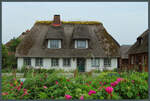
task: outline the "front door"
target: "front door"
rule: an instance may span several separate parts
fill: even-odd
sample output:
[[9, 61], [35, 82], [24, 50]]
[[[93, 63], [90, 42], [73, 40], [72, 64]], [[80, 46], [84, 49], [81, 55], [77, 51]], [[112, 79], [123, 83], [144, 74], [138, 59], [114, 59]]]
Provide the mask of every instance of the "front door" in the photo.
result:
[[85, 59], [83, 58], [77, 58], [77, 67], [79, 71], [80, 72], [84, 72], [85, 70]]

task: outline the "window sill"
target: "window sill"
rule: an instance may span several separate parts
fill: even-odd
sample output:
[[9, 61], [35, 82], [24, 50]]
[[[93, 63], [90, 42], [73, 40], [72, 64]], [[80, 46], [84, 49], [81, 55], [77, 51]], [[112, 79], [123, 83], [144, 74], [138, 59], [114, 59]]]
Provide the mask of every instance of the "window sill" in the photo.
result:
[[71, 68], [71, 66], [62, 66], [65, 68]]
[[60, 48], [47, 48], [50, 49], [62, 49]]
[[53, 68], [54, 67], [55, 68], [60, 66], [50, 66]]

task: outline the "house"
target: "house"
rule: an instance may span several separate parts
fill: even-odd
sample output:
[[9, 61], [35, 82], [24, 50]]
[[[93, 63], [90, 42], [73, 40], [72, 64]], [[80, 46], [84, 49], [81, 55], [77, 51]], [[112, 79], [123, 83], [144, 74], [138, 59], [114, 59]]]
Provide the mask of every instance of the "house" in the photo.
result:
[[31, 29], [18, 46], [16, 50], [17, 64], [18, 64], [17, 69], [21, 69], [23, 65], [30, 66], [37, 68], [42, 67], [40, 68], [50, 69], [54, 68], [56, 69], [73, 70], [77, 68], [78, 68], [79, 71], [89, 71], [93, 69], [98, 69], [100, 70], [107, 69], [111, 70], [118, 67], [118, 59], [120, 56], [120, 51], [119, 53], [120, 46], [114, 38], [109, 34], [108, 33], [101, 22], [91, 21], [70, 21], [66, 22], [60, 20], [60, 15], [54, 15], [54, 20], [52, 21], [37, 21]]
[[128, 70], [129, 64], [129, 63], [128, 60], [129, 62], [128, 57], [128, 51], [131, 46], [132, 45], [122, 45], [120, 48], [120, 55], [119, 66], [121, 70]]
[[148, 72], [148, 36], [149, 30], [147, 30], [138, 37], [136, 43], [135, 41], [134, 45], [132, 45], [128, 52], [129, 56], [129, 61], [130, 69], [138, 69], [136, 70], [140, 71], [144, 70]]

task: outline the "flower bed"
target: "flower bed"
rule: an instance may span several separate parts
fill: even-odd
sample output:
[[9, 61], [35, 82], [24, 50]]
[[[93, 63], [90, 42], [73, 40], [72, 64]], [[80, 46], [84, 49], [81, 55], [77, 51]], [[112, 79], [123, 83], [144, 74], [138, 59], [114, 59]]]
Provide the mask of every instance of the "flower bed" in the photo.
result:
[[148, 73], [140, 73], [136, 72], [132, 73], [121, 72], [123, 73], [109, 72], [104, 72], [100, 73], [100, 75], [95, 77], [91, 76], [92, 77], [87, 77], [83, 74], [78, 75], [74, 78], [69, 78], [69, 79], [64, 76], [57, 76], [57, 73], [53, 73], [48, 75], [45, 73], [34, 74], [32, 77], [30, 73], [26, 76], [26, 80], [23, 82], [20, 81], [19, 78], [15, 78], [12, 76], [3, 76], [2, 79], [2, 99], [79, 99], [83, 100], [84, 99], [148, 99], [148, 81], [147, 83], [148, 77]]

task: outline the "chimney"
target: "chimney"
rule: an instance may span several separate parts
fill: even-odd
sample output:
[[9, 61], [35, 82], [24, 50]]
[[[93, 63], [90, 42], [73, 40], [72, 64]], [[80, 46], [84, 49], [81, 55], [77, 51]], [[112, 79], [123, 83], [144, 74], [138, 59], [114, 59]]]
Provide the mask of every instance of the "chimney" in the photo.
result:
[[60, 16], [61, 15], [54, 15], [53, 24], [55, 26], [60, 26], [61, 25]]

